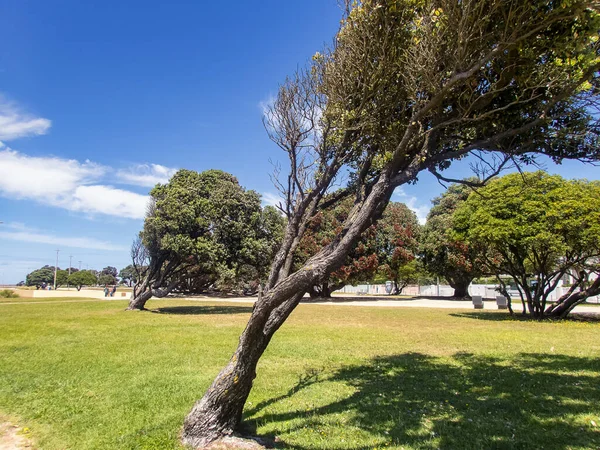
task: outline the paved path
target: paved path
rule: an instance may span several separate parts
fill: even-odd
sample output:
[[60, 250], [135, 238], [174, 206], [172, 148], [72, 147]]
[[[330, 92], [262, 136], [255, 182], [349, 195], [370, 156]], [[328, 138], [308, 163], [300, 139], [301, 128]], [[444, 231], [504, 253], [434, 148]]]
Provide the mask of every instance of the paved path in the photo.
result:
[[[471, 301], [431, 299], [413, 299], [409, 298], [405, 299], [391, 299], [374, 297], [370, 298], [347, 299], [342, 297], [334, 297], [330, 300], [325, 300], [313, 301], [308, 299], [301, 304], [308, 305], [345, 306], [372, 307], [406, 307], [452, 309], [474, 309]], [[256, 298], [252, 297], [246, 297], [224, 298], [205, 296], [188, 298], [169, 298], [168, 301], [174, 301], [181, 300], [198, 302], [223, 303], [231, 303], [252, 304], [256, 302]], [[117, 298], [89, 299], [82, 298], [72, 300], [40, 301], [2, 302], [0, 306], [4, 305], [29, 304], [43, 304], [47, 305], [63, 303], [97, 302], [118, 301], [123, 301], [123, 299]], [[587, 312], [600, 314], [600, 306], [579, 305], [575, 308], [575, 312]], [[497, 306], [495, 301], [484, 301], [484, 310], [497, 310]], [[513, 302], [513, 307], [514, 311], [521, 311], [522, 307], [520, 302]], [[154, 300], [166, 300], [164, 299], [151, 299]]]

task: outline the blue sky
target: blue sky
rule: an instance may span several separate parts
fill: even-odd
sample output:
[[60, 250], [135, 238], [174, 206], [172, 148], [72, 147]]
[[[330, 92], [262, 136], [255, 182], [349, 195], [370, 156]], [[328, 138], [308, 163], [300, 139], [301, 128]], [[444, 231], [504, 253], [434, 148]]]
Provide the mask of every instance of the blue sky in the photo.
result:
[[[147, 192], [155, 182], [166, 181], [176, 168], [199, 170], [217, 168], [233, 173], [245, 187], [257, 190], [270, 200], [275, 193], [268, 176], [272, 168], [268, 159], [283, 160], [279, 151], [267, 138], [261, 122], [261, 105], [276, 93], [278, 84], [332, 39], [341, 15], [336, 0], [237, 2], [155, 1], [36, 1], [6, 0], [0, 3], [0, 196], [0, 274], [0, 284], [20, 281], [30, 269], [53, 263], [59, 248], [59, 266], [67, 268], [71, 254], [74, 267], [99, 269], [110, 264], [121, 268], [129, 263], [128, 246], [141, 228]], [[432, 198], [444, 190], [431, 176], [423, 175], [417, 184], [400, 188], [394, 200], [405, 201], [423, 218]], [[566, 177], [600, 178], [597, 168], [570, 162], [558, 167], [548, 163], [547, 168]], [[450, 170], [455, 177], [468, 175], [467, 163]]]

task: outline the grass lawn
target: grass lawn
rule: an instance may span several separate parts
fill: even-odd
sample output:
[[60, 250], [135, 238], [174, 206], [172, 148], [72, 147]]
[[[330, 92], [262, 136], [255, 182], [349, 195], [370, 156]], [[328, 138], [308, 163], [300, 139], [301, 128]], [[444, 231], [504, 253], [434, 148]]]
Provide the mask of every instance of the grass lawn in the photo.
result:
[[[301, 449], [434, 448], [462, 449], [513, 448], [577, 449], [600, 448], [600, 323], [570, 322], [543, 323], [508, 319], [505, 312], [479, 312], [407, 308], [367, 308], [340, 306], [301, 305], [276, 335], [259, 366], [259, 373], [244, 416], [258, 434], [279, 436], [281, 447]], [[0, 305], [0, 414], [26, 428], [40, 449], [179, 449], [178, 434], [184, 417], [231, 355], [251, 310], [244, 304], [206, 303], [173, 300], [149, 302], [149, 308], [161, 308], [162, 314], [125, 312], [125, 301]]]

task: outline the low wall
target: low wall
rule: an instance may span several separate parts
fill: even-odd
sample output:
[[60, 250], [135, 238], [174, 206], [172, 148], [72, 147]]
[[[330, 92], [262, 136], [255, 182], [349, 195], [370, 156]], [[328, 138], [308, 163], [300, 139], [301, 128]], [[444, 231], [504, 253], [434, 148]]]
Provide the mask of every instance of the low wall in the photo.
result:
[[[25, 298], [55, 298], [59, 297], [70, 298], [105, 298], [105, 294], [102, 290], [90, 289], [82, 289], [78, 291], [74, 288], [70, 290], [60, 288], [57, 290], [25, 290], [15, 289], [19, 296]], [[127, 300], [130, 298], [131, 292], [122, 292], [117, 289], [113, 297], [108, 298]]]

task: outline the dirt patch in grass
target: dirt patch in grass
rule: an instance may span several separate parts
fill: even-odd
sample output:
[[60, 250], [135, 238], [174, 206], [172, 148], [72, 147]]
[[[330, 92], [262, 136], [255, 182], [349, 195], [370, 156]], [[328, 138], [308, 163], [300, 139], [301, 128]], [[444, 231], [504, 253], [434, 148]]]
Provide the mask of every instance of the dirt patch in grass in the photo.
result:
[[0, 425], [0, 450], [13, 450], [32, 449], [34, 448], [32, 442], [23, 435], [23, 430], [19, 427], [8, 422], [2, 422]]

